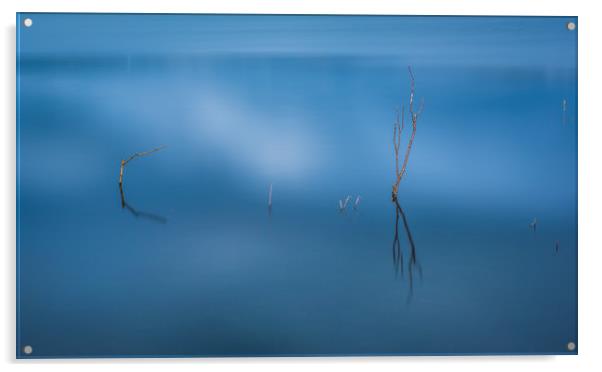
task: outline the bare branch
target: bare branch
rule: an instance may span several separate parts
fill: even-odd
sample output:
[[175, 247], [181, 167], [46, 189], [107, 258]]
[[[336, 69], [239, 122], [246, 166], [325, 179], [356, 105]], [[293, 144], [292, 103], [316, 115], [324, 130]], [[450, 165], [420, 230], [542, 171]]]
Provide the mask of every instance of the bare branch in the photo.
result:
[[424, 98], [422, 98], [420, 104], [418, 111], [416, 114], [416, 117], [419, 117], [421, 115], [424, 108]]
[[[394, 124], [393, 142], [394, 148], [395, 158], [395, 162], [396, 176], [399, 172], [399, 149], [400, 145], [401, 133], [403, 129], [403, 125], [400, 122], [400, 113], [399, 109], [396, 109], [396, 120]], [[403, 112], [403, 106], [401, 111]], [[402, 115], [403, 118], [403, 113]]]
[[415, 81], [413, 72], [410, 65], [409, 67], [408, 65], [408, 69], [411, 80], [410, 85], [410, 92], [409, 109], [411, 116], [414, 117], [413, 104], [414, 100], [415, 88]]
[[411, 149], [414, 141], [416, 130], [416, 119], [412, 119], [412, 131], [410, 139], [407, 146], [401, 171], [398, 176], [399, 181], [401, 181], [401, 178], [405, 175], [408, 162]]
[[414, 79], [415, 81], [413, 71], [411, 67], [411, 65], [409, 65], [408, 68], [409, 74], [412, 81], [413, 83]]
[[400, 118], [399, 110], [396, 110], [397, 114], [394, 126], [394, 137], [393, 139], [394, 145], [396, 181], [392, 188], [392, 200], [396, 202], [399, 185], [404, 175], [405, 175], [410, 154], [414, 140], [417, 126], [417, 121], [424, 107], [424, 100], [421, 101], [418, 112], [414, 112], [415, 82], [414, 74], [410, 65], [408, 66], [408, 70], [410, 77], [410, 86], [409, 109], [410, 118], [412, 123], [412, 132], [405, 153], [401, 170], [399, 168], [399, 149], [402, 132], [405, 126], [405, 120], [404, 107], [402, 106], [401, 117], [401, 121]]
[[148, 151], [142, 152], [137, 152], [132, 155], [127, 159], [125, 160], [121, 160], [120, 172], [119, 179], [119, 185], [122, 185], [123, 181], [123, 177], [125, 166], [131, 161], [135, 159], [135, 158], [148, 156], [166, 147], [167, 146], [163, 145]]
[[126, 160], [124, 161], [124, 165], [131, 161], [132, 160], [138, 157], [142, 157], [150, 155], [166, 147], [167, 146], [164, 145], [160, 146], [151, 150], [143, 152], [137, 152], [135, 153]]

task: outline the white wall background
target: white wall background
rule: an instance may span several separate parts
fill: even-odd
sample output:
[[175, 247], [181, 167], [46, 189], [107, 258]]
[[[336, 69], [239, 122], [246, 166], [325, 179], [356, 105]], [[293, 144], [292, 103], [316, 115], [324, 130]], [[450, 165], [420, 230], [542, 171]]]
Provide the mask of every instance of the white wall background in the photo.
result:
[[[0, 263], [0, 362], [5, 371], [20, 370], [69, 371], [110, 369], [117, 372], [140, 367], [147, 371], [174, 370], [229, 370], [241, 369], [254, 371], [339, 370], [351, 371], [366, 370], [404, 370], [419, 371], [436, 369], [450, 371], [583, 371], [602, 370], [601, 327], [602, 240], [599, 233], [602, 221], [598, 211], [602, 210], [601, 196], [602, 190], [602, 118], [601, 114], [602, 64], [602, 15], [593, 0], [529, 0], [484, 1], [472, 0], [416, 0], [410, 1], [362, 0], [222, 0], [218, 1], [154, 0], [91, 0], [85, 1], [1, 0], [0, 5], [2, 27], [0, 69], [2, 75], [0, 94], [0, 114], [2, 118], [0, 129]], [[288, 358], [196, 359], [92, 360], [15, 360], [15, 108], [15, 15], [16, 11], [47, 12], [148, 12], [185, 13], [303, 13], [352, 14], [491, 15], [564, 15], [579, 16], [579, 261], [579, 356], [519, 357], [398, 357], [376, 358]]]

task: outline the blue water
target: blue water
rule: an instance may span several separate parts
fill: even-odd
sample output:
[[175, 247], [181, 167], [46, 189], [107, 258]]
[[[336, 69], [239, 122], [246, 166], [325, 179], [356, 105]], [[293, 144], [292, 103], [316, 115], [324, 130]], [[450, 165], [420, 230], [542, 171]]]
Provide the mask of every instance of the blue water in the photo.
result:
[[[30, 16], [33, 27], [18, 26], [18, 357], [474, 354], [497, 353], [568, 354], [567, 343], [577, 341], [577, 150], [576, 33], [565, 28], [569, 18], [217, 16], [19, 14], [17, 23]], [[426, 102], [398, 198], [408, 226], [399, 218], [397, 229], [403, 263], [395, 251], [396, 209], [390, 198], [395, 172], [392, 138], [395, 108], [409, 99], [409, 63], [415, 72], [416, 96]], [[117, 185], [121, 159], [164, 145], [153, 155], [132, 160], [125, 168], [123, 198]], [[351, 194], [350, 207], [340, 212], [337, 204]], [[404, 150], [410, 133], [406, 127], [401, 146]], [[21, 352], [25, 344], [33, 347], [31, 356]], [[270, 183], [272, 187], [272, 208], [267, 208]]]

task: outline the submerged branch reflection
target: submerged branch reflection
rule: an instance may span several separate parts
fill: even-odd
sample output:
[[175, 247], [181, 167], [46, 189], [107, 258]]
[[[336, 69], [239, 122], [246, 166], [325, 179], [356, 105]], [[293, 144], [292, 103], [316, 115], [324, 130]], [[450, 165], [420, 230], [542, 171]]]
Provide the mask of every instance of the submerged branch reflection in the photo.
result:
[[409, 246], [407, 269], [408, 273], [409, 291], [407, 301], [410, 302], [413, 296], [413, 289], [415, 270], [416, 269], [420, 278], [422, 278], [422, 270], [417, 258], [416, 248], [405, 213], [397, 200], [394, 201], [396, 213], [394, 236], [393, 244], [392, 248], [393, 252], [393, 259], [395, 270], [395, 274], [403, 279], [404, 277], [404, 253], [402, 249], [399, 237], [399, 226], [400, 216], [403, 223], [403, 227], [406, 234]]
[[134, 217], [138, 218], [138, 217], [146, 219], [156, 223], [165, 224], [167, 223], [167, 219], [163, 216], [156, 214], [139, 210], [133, 207], [127, 203], [124, 192], [122, 183], [119, 183], [119, 188], [121, 201], [121, 205], [122, 209], [128, 210]]

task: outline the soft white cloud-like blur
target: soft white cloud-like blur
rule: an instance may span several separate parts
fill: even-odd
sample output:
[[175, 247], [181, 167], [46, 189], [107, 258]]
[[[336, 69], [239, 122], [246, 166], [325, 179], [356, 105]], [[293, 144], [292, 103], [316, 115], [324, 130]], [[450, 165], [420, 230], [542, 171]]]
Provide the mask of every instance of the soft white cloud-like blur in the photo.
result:
[[319, 168], [325, 159], [320, 143], [319, 133], [311, 130], [319, 125], [307, 125], [308, 118], [303, 116], [302, 112], [290, 112], [271, 107], [264, 110], [261, 106], [246, 102], [234, 94], [224, 92], [217, 89], [212, 89], [200, 98], [194, 110], [194, 120], [197, 124], [199, 142], [204, 146], [209, 146], [222, 153], [233, 162], [243, 164], [245, 169], [254, 174], [260, 174], [270, 179], [298, 179]]

